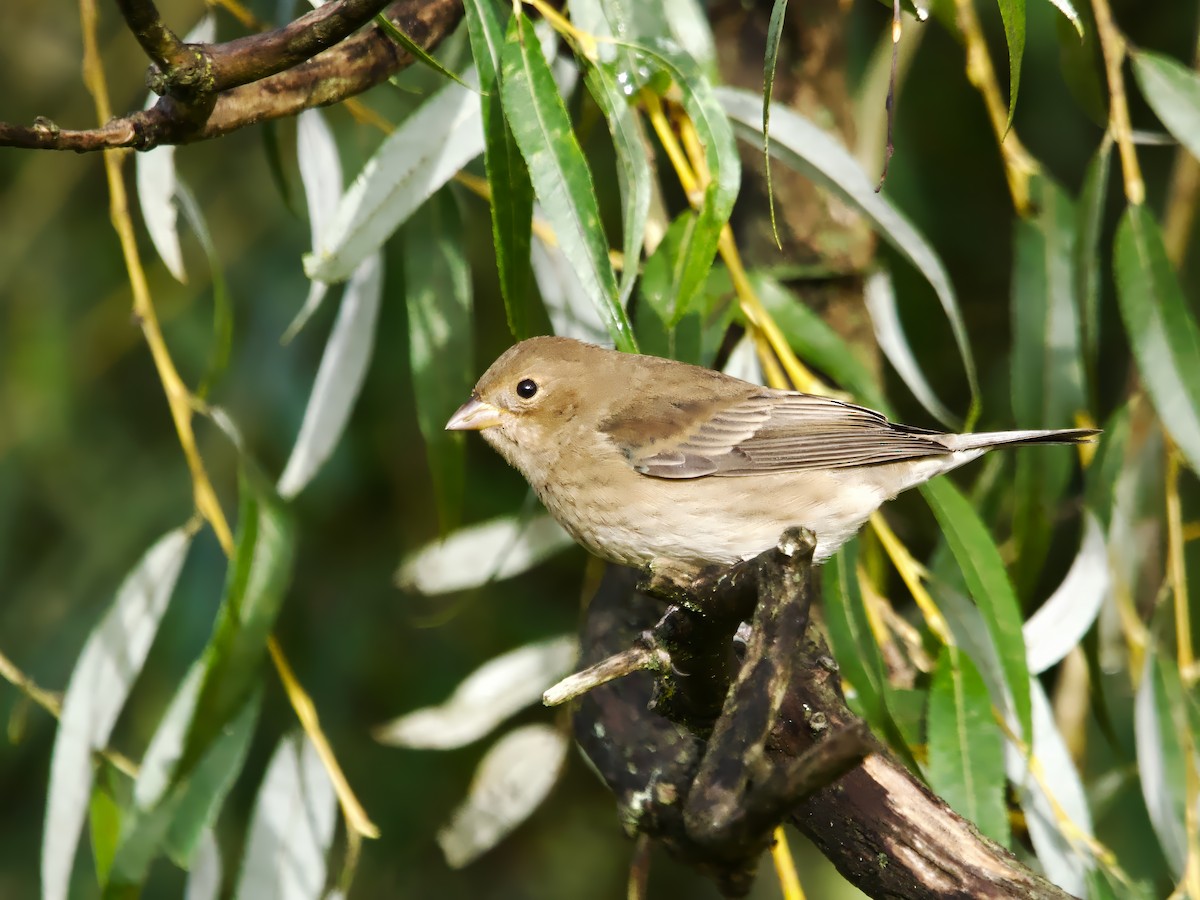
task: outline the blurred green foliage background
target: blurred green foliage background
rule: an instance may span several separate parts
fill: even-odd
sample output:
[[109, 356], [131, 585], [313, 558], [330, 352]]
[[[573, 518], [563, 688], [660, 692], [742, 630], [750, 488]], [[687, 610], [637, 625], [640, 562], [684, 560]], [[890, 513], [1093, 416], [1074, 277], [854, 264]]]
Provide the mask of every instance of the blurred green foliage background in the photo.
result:
[[[370, 727], [412, 708], [438, 702], [481, 662], [527, 641], [575, 630], [585, 559], [576, 549], [515, 580], [439, 602], [407, 595], [392, 586], [399, 558], [437, 536], [438, 523], [412, 396], [398, 248], [392, 246], [374, 361], [345, 439], [317, 480], [298, 500], [299, 564], [276, 632], [316, 704], [348, 777], [383, 835], [365, 847], [353, 897], [596, 898], [622, 896], [630, 846], [599, 783], [574, 754], [548, 802], [511, 839], [464, 871], [449, 871], [432, 838], [464, 794], [483, 744], [445, 754], [395, 750], [372, 741]], [[190, 483], [158, 379], [131, 313], [129, 285], [113, 229], [100, 156], [0, 149], [0, 650], [41, 686], [61, 691], [83, 642], [131, 565], [153, 540], [191, 514]], [[308, 247], [308, 225], [294, 210], [299, 181], [290, 169], [291, 200], [281, 195], [268, 165], [263, 126], [178, 151], [178, 165], [204, 207], [236, 308], [232, 363], [210, 398], [230, 411], [268, 472], [278, 473], [294, 440], [334, 308], [329, 303], [291, 346], [278, 341], [308, 289], [299, 258]], [[895, 156], [885, 190], [938, 248], [962, 299], [989, 409], [1007, 405], [1011, 204], [979, 98], [963, 76], [962, 48], [939, 26], [930, 22], [899, 102]], [[0, 10], [0, 119], [23, 123], [44, 115], [66, 127], [86, 127], [95, 117], [81, 80], [77, 10], [72, 3], [8, 0]], [[0, 715], [10, 734], [0, 746], [0, 897], [34, 897], [54, 720], [3, 684]], [[207, 639], [224, 577], [224, 557], [207, 531], [191, 555], [146, 670], [111, 744], [137, 754], [183, 672]], [[1051, 5], [1029, 3], [1029, 40], [1015, 126], [1034, 154], [1073, 192], [1102, 130], [1073, 101], [1060, 74]], [[143, 234], [142, 249], [171, 352], [189, 384], [203, 373], [211, 334], [210, 275], [195, 240], [184, 242], [190, 281], [181, 287], [165, 272]], [[1174, 0], [1117, 0], [1113, 10], [1132, 41], [1183, 60], [1192, 59], [1198, 5]], [[295, 717], [271, 675], [264, 717], [218, 832], [231, 864], [268, 754]], [[468, 445], [466, 523], [519, 507], [526, 486], [475, 440]], [[102, 50], [117, 110], [144, 103], [144, 57], [110, 4], [102, 4]], [[1134, 876], [1142, 853], [1156, 853], [1134, 794], [1125, 792], [1097, 820]], [[911, 328], [914, 347], [952, 409], [963, 410], [968, 397], [954, 349], [935, 329]], [[477, 370], [509, 343], [492, 271], [476, 267]], [[1130, 374], [1112, 296], [1105, 295], [1102, 355], [1100, 417], [1109, 411]], [[890, 26], [888, 10], [871, 0], [845, 4], [853, 77]], [[201, 420], [200, 445], [227, 510], [235, 509], [235, 460], [224, 439]], [[655, 857], [651, 896], [715, 896], [713, 888], [664, 857]], [[354, 173], [380, 137], [334, 108], [345, 171]], [[801, 847], [802, 876], [812, 898], [854, 897], [816, 853]], [[416, 95], [385, 86], [366, 98], [376, 108], [395, 112], [437, 84], [430, 72], [409, 71], [398, 80]], [[473, 255], [486, 260], [490, 238], [483, 202], [460, 194]], [[1151, 204], [1160, 206], [1173, 150], [1142, 148]], [[183, 874], [163, 861], [156, 863], [146, 897], [179, 896]], [[907, 503], [892, 517], [920, 544], [932, 519], [919, 503]], [[199, 0], [165, 0], [159, 9], [182, 32], [204, 11]], [[980, 3], [996, 60], [1005, 59], [999, 18], [992, 4]], [[902, 388], [891, 393], [903, 421], [933, 425]], [[96, 891], [84, 852], [77, 870], [80, 897]], [[921, 289], [916, 272], [897, 266], [897, 292]], [[765, 865], [755, 897], [780, 895]], [[1200, 296], [1195, 264], [1184, 272], [1187, 296]], [[293, 123], [269, 126], [288, 146]], [[551, 721], [555, 714], [535, 708], [522, 720]], [[1135, 99], [1135, 127], [1151, 121]], [[1061, 574], [1069, 555], [1047, 566]]]

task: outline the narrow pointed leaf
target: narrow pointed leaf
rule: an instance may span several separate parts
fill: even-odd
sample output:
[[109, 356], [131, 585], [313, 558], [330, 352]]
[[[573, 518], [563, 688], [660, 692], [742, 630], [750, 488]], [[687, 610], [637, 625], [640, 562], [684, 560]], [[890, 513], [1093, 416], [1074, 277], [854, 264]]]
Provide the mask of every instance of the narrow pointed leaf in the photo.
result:
[[455, 175], [468, 162], [483, 152], [484, 142], [479, 95], [452, 83], [435, 93], [386, 138], [344, 194], [334, 218], [319, 240], [320, 250], [305, 257], [305, 270], [310, 278], [334, 283], [348, 278], [420, 205]]
[[493, 746], [477, 768], [467, 800], [454, 814], [450, 823], [438, 833], [437, 839], [450, 867], [460, 868], [494, 846], [535, 811], [556, 782], [566, 754], [568, 742], [564, 734], [552, 727], [542, 724], [531, 724], [510, 732]]
[[1008, 51], [1010, 76], [1008, 125], [1012, 122], [1019, 90], [1021, 68], [1026, 38], [1025, 0], [997, 0], [1003, 23]]
[[503, 112], [499, 86], [500, 52], [505, 40], [505, 30], [492, 0], [465, 0], [464, 11], [475, 64], [480, 76], [481, 99], [485, 144], [484, 151], [485, 167], [491, 192], [490, 212], [497, 267], [510, 331], [517, 341], [532, 336], [536, 313], [530, 257], [533, 193], [528, 171]]
[[522, 14], [514, 17], [502, 53], [501, 92], [505, 115], [527, 165], [533, 187], [567, 259], [576, 267], [580, 280], [620, 350], [636, 350], [630, 323], [617, 298], [617, 284], [611, 265], [590, 170], [578, 142], [550, 70], [529, 20]]
[[647, 140], [639, 118], [630, 104], [630, 98], [618, 83], [618, 77], [605, 63], [587, 66], [585, 81], [589, 92], [603, 113], [609, 128], [616, 157], [616, 168], [622, 199], [623, 268], [618, 289], [618, 301], [622, 306], [627, 303], [638, 277], [638, 264], [641, 254], [651, 197], [651, 172]]
[[1078, 554], [1060, 585], [1023, 626], [1030, 674], [1040, 674], [1063, 659], [1083, 638], [1097, 618], [1111, 587], [1107, 550], [1103, 532], [1095, 516], [1089, 511], [1085, 511], [1083, 536]]
[[422, 548], [404, 560], [398, 569], [395, 580], [402, 589], [433, 595], [468, 589], [493, 581], [509, 578], [528, 570], [550, 556], [572, 545], [571, 537], [548, 515], [538, 515], [524, 521], [515, 517], [497, 519], [457, 530], [444, 540]]
[[1169, 57], [1146, 51], [1131, 53], [1134, 73], [1145, 99], [1173, 137], [1186, 147], [1193, 156], [1200, 160], [1200, 74]]
[[948, 427], [956, 428], [961, 422], [939, 398], [926, 378], [912, 349], [900, 318], [897, 299], [890, 273], [886, 269], [880, 268], [868, 275], [864, 287], [864, 300], [879, 348], [913, 395], [928, 413]]
[[1100, 330], [1100, 241], [1107, 198], [1112, 144], [1111, 140], [1105, 139], [1090, 162], [1086, 171], [1077, 207], [1074, 271], [1076, 282], [1075, 289], [1081, 311], [1082, 353], [1089, 382], [1094, 384], [1097, 377]]
[[[335, 139], [322, 113], [313, 108], [301, 113], [297, 120], [296, 148], [297, 160], [304, 189], [311, 234], [311, 253], [316, 256], [320, 255], [320, 240], [329, 228], [342, 198], [343, 190], [343, 174]], [[286, 344], [299, 332], [318, 309], [328, 290], [328, 282], [312, 281], [303, 306], [285, 331], [282, 341]]]
[[937, 478], [921, 486], [922, 492], [937, 518], [940, 528], [961, 571], [970, 594], [979, 608], [997, 652], [1013, 707], [1015, 721], [1027, 741], [1031, 733], [1030, 681], [1023, 638], [1021, 611], [994, 540], [974, 509], [947, 478]]
[[930, 785], [953, 809], [976, 824], [985, 835], [1006, 846], [1011, 842], [1006, 807], [1003, 739], [992, 715], [992, 705], [987, 687], [970, 657], [952, 645], [942, 650], [929, 692], [927, 731], [929, 759], [926, 771]]
[[280, 497], [291, 499], [303, 489], [333, 452], [339, 442], [361, 389], [372, 357], [378, 313], [383, 291], [383, 262], [381, 253], [375, 253], [363, 262], [346, 285], [339, 310], [324, 351], [296, 441], [277, 486]]
[[141, 559], [118, 589], [113, 605], [91, 633], [77, 661], [66, 690], [50, 762], [50, 780], [41, 858], [42, 889], [45, 900], [62, 900], [67, 896], [76, 849], [93, 790], [93, 751], [105, 747], [133, 683], [142, 668], [191, 544], [191, 533], [178, 528], [161, 538]]
[[1145, 806], [1162, 852], [1175, 879], [1182, 877], [1188, 854], [1188, 841], [1186, 824], [1186, 791], [1179, 788], [1186, 783], [1185, 768], [1187, 764], [1175, 728], [1178, 706], [1183, 691], [1176, 668], [1170, 661], [1152, 651], [1147, 653], [1134, 707], [1138, 774]]
[[545, 691], [570, 672], [579, 654], [578, 640], [572, 635], [564, 635], [523, 646], [490, 660], [467, 676], [444, 703], [411, 712], [375, 729], [374, 736], [382, 743], [397, 746], [430, 749], [449, 749], [467, 745], [493, 731], [500, 723], [528, 706], [539, 703]]
[[268, 897], [284, 900], [319, 900], [324, 894], [326, 879], [326, 862], [336, 823], [336, 797], [327, 773], [312, 743], [302, 734], [291, 734], [281, 740], [271, 760], [256, 800], [235, 897], [246, 900]]
[[1200, 329], [1185, 299], [1181, 285], [1168, 259], [1159, 226], [1146, 206], [1131, 204], [1122, 218], [1116, 234], [1114, 264], [1120, 310], [1135, 358], [1160, 420], [1178, 445], [1194, 471], [1200, 472]]

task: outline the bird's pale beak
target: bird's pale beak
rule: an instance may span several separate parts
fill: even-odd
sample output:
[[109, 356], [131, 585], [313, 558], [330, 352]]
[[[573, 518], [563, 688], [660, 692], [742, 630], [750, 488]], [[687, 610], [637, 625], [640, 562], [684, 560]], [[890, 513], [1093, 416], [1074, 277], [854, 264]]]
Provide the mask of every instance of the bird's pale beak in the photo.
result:
[[445, 426], [445, 430], [484, 430], [501, 424], [501, 410], [477, 397], [473, 397], [458, 409]]

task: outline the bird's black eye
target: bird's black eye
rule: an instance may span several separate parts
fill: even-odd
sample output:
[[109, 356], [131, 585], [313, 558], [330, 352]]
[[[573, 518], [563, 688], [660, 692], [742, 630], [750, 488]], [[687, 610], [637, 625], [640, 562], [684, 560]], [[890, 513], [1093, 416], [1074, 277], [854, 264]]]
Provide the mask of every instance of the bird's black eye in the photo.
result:
[[519, 382], [516, 389], [518, 396], [524, 399], [530, 399], [535, 396], [538, 390], [538, 384], [530, 379], [526, 378]]

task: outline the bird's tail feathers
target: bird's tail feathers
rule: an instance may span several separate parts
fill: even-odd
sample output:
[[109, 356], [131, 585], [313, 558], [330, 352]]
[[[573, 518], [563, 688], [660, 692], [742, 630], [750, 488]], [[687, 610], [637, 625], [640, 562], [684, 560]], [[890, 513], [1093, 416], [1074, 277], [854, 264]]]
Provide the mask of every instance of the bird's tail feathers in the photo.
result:
[[1098, 429], [1075, 428], [1071, 429], [1026, 430], [972, 433], [944, 436], [943, 440], [953, 451], [983, 449], [1004, 445], [1054, 444], [1074, 444], [1091, 442], [1096, 435], [1100, 433]]

